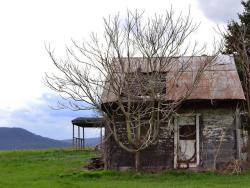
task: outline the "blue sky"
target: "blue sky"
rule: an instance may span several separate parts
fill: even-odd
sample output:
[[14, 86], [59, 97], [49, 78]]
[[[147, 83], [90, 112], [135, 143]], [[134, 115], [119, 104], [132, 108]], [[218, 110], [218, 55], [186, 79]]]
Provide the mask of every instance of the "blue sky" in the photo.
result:
[[[67, 109], [61, 110], [55, 110], [50, 106], [56, 107], [57, 102], [62, 99], [56, 95], [48, 93], [45, 93], [39, 98], [30, 101], [25, 104], [25, 106], [10, 111], [1, 109], [0, 114], [0, 119], [1, 126], [14, 127], [21, 127], [30, 131], [36, 134], [42, 135], [48, 137], [58, 139], [69, 139], [71, 136], [70, 132], [72, 131], [72, 127], [71, 120], [77, 117], [92, 117], [97, 115], [94, 111], [72, 111]], [[99, 137], [99, 129], [86, 129], [85, 133], [87, 137]]]
[[[0, 127], [21, 127], [40, 135], [58, 139], [64, 139], [71, 138], [71, 120], [76, 117], [93, 115], [93, 113], [85, 111], [79, 112], [74, 112], [67, 110], [54, 111], [48, 106], [53, 106], [60, 99], [58, 95], [54, 93], [45, 86], [42, 81], [46, 72], [49, 73], [56, 72], [48, 55], [45, 50], [44, 43], [49, 44], [54, 48], [58, 57], [65, 57], [65, 44], [69, 45], [72, 38], [76, 41], [80, 42], [84, 39], [88, 38], [91, 31], [102, 34], [102, 18], [118, 12], [125, 13], [127, 9], [134, 10], [134, 9], [143, 10], [147, 13], [163, 13], [172, 6], [177, 13], [182, 11], [186, 13], [190, 5], [191, 9], [191, 15], [195, 22], [201, 23], [199, 29], [195, 34], [194, 39], [202, 43], [211, 43], [217, 34], [214, 30], [217, 26], [224, 28], [228, 20], [237, 19], [237, 13], [243, 10], [239, 0], [148, 0], [85, 0], [21, 0], [9, 0], [7, 1], [0, 1], [0, 21], [1, 25], [0, 34], [0, 85], [1, 89], [0, 96]], [[89, 130], [85, 132], [87, 137], [93, 137], [98, 136], [98, 130]]]

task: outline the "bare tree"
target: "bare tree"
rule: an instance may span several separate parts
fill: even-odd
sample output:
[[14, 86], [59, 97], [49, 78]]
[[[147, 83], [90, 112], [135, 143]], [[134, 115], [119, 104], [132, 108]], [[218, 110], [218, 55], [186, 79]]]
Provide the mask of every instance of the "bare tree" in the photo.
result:
[[[106, 121], [107, 130], [114, 138], [117, 143], [124, 149], [135, 154], [135, 169], [139, 171], [140, 165], [140, 152], [156, 141], [159, 133], [159, 128], [161, 123], [165, 123], [170, 121], [172, 115], [180, 104], [187, 99], [200, 80], [205, 69], [209, 67], [215, 60], [217, 53], [207, 56], [201, 56], [199, 63], [193, 61], [193, 56], [198, 56], [205, 53], [205, 47], [197, 49], [197, 42], [189, 43], [188, 38], [199, 26], [193, 23], [189, 13], [185, 16], [177, 15], [171, 10], [162, 15], [156, 15], [153, 17], [145, 19], [145, 13], [133, 12], [128, 11], [125, 19], [117, 15], [104, 19], [104, 33], [102, 37], [98, 38], [97, 34], [92, 33], [89, 41], [84, 42], [80, 45], [73, 41], [73, 48], [67, 48], [68, 59], [64, 60], [57, 60], [52, 50], [47, 46], [47, 50], [54, 64], [61, 74], [59, 75], [46, 75], [46, 83], [48, 87], [75, 101], [83, 101], [91, 106], [87, 108], [77, 103], [72, 103], [62, 104], [62, 107], [68, 107], [74, 110], [84, 110], [93, 108], [99, 112]], [[175, 92], [180, 80], [184, 76], [188, 76], [191, 81], [181, 84], [182, 90], [177, 96]], [[125, 135], [120, 132], [118, 125], [120, 121], [125, 122]], [[187, 54], [190, 55], [184, 59], [178, 58]]]

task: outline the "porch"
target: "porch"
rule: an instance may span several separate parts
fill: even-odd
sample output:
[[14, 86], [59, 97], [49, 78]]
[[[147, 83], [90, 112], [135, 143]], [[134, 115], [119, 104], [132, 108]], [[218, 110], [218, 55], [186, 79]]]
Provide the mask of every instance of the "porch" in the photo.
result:
[[103, 136], [104, 129], [103, 131], [104, 125], [103, 118], [97, 117], [79, 117], [72, 120], [72, 134], [73, 132], [72, 139], [72, 147], [76, 150], [80, 150], [84, 149], [86, 145], [85, 138], [85, 128], [96, 128], [100, 129], [100, 141], [98, 145], [101, 149], [102, 148]]

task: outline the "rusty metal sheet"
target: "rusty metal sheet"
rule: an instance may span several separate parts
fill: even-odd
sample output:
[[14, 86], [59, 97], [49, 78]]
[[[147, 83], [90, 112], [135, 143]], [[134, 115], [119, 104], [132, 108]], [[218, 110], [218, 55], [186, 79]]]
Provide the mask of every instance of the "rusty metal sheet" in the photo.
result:
[[[196, 86], [192, 91], [188, 98], [188, 99], [192, 100], [201, 99], [231, 99], [244, 100], [245, 98], [241, 83], [238, 74], [235, 64], [233, 56], [229, 55], [221, 55], [214, 61], [212, 65], [208, 66], [202, 74], [201, 78]], [[193, 80], [201, 62], [205, 62], [205, 60], [210, 58], [207, 56], [198, 56], [196, 57], [180, 57], [172, 59], [173, 62], [169, 64], [163, 72], [168, 72], [166, 80], [167, 89], [166, 90], [166, 100], [177, 100], [185, 95], [185, 94], [193, 85]], [[134, 58], [130, 60], [133, 65], [131, 69], [134, 71], [139, 67], [141, 68], [141, 71], [152, 71], [147, 65], [142, 58]], [[102, 99], [104, 103], [109, 102], [113, 102], [117, 100], [113, 92], [110, 90], [108, 91], [103, 91]], [[181, 75], [176, 80], [175, 71], [177, 70], [187, 62], [189, 62], [188, 67], [182, 71]]]
[[168, 87], [172, 87], [167, 92], [167, 100], [177, 100], [185, 95], [188, 90], [192, 91], [188, 99], [192, 100], [193, 99], [211, 99], [209, 100], [216, 99], [245, 99], [243, 91], [239, 77], [237, 71], [225, 71], [221, 70], [217, 71], [205, 71], [201, 77], [196, 87], [192, 90], [190, 89], [193, 85], [193, 79], [192, 73], [188, 72], [183, 73], [177, 81], [168, 84]]

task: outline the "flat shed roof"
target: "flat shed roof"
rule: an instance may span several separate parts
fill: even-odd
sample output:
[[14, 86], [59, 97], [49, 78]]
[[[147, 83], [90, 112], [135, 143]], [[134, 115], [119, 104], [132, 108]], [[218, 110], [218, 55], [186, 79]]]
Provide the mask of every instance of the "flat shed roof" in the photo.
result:
[[103, 118], [99, 117], [78, 117], [72, 120], [72, 124], [77, 126], [82, 127], [93, 128], [104, 127], [104, 122]]

